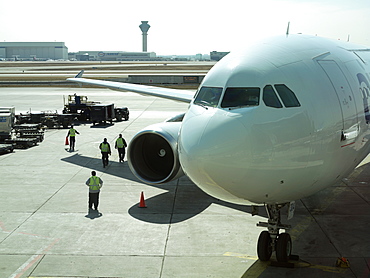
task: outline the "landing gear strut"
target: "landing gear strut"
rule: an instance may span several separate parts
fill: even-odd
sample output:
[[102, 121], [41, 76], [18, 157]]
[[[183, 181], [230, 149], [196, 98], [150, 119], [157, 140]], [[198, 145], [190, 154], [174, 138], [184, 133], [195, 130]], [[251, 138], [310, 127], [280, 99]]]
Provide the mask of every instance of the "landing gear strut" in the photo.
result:
[[[278, 263], [285, 263], [291, 258], [292, 246], [291, 237], [287, 232], [279, 234], [279, 229], [289, 230], [292, 227], [289, 225], [281, 224], [281, 220], [280, 211], [286, 204], [276, 204], [274, 205], [265, 205], [266, 210], [268, 215], [268, 222], [260, 222], [256, 225], [262, 227], [267, 227], [269, 231], [262, 231], [259, 237], [257, 246], [257, 250], [258, 256], [261, 261], [268, 261], [271, 257], [272, 253], [275, 251]], [[293, 257], [296, 259], [296, 256]]]

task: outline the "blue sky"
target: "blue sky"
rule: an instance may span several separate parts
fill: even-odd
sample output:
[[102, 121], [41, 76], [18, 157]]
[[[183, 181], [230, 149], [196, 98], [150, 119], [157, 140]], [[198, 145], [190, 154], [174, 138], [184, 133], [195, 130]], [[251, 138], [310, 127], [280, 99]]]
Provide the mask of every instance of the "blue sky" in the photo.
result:
[[0, 2], [0, 41], [64, 41], [69, 51], [90, 50], [123, 51], [141, 51], [141, 32], [138, 26], [146, 19], [151, 26], [148, 33], [148, 51], [154, 51], [157, 55], [170, 54], [205, 54], [211, 51], [231, 51], [252, 40], [286, 33], [287, 23], [290, 22], [290, 34], [299, 33], [322, 36], [346, 41], [349, 34], [351, 42], [370, 46], [370, 2], [366, 0], [310, 0], [279, 0], [209, 1], [189, 0], [185, 1], [153, 0], [130, 1], [114, 0], [99, 1], [75, 0], [54, 1], [46, 0], [14, 0]]

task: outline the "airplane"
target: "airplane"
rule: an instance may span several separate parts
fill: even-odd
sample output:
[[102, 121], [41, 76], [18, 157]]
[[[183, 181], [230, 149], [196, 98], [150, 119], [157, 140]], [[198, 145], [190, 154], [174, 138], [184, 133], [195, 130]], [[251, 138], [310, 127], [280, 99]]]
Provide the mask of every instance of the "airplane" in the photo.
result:
[[196, 93], [181, 90], [82, 78], [83, 71], [69, 81], [140, 93], [190, 103], [187, 112], [162, 123], [152, 125], [138, 132], [131, 141], [127, 150], [129, 167], [140, 180], [151, 185], [159, 185], [186, 175], [203, 191], [218, 199], [240, 205], [265, 206], [269, 221], [256, 224], [267, 229], [261, 232], [257, 244], [257, 253], [260, 261], [269, 261], [274, 251], [278, 262], [285, 264], [292, 256], [292, 242], [288, 232], [291, 225], [281, 223], [282, 208], [288, 208], [288, 220], [293, 216], [295, 201], [313, 194], [340, 181], [351, 173], [370, 151], [370, 116], [369, 107], [370, 83], [370, 49], [359, 45], [313, 36], [299, 34], [273, 37], [228, 54], [207, 73]]

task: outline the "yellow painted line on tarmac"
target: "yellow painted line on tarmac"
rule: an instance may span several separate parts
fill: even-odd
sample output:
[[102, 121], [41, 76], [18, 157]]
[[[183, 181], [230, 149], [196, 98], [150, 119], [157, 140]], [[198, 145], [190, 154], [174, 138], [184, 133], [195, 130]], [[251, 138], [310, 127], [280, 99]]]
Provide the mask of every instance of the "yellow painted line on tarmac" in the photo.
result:
[[320, 265], [314, 265], [307, 262], [298, 262], [300, 263], [296, 263], [295, 266], [297, 268], [312, 268], [322, 270], [322, 271], [334, 273], [341, 274], [345, 273], [348, 269], [349, 268], [344, 268], [328, 266]]
[[[291, 235], [292, 241], [295, 241], [312, 223], [316, 221], [315, 220], [311, 215], [304, 218], [293, 228], [289, 230], [289, 234]], [[334, 188], [330, 195], [322, 201], [322, 206], [316, 209], [316, 212], [320, 214], [326, 210], [338, 197], [341, 194], [346, 190], [346, 187], [342, 186], [344, 187], [338, 187]]]
[[[229, 252], [226, 252], [226, 253], [222, 255], [226, 256], [240, 258], [255, 261], [255, 263], [240, 277], [242, 278], [259, 277], [266, 269], [270, 264], [270, 261], [266, 262], [258, 261], [258, 257], [245, 254]], [[321, 271], [339, 274], [344, 274], [349, 269], [345, 268], [336, 267], [321, 265], [316, 265], [301, 261], [302, 262], [298, 262], [294, 263], [294, 268], [309, 268], [323, 270]]]
[[255, 278], [260, 276], [267, 268], [270, 264], [270, 261], [265, 262], [257, 260], [241, 277], [242, 278]]
[[258, 258], [257, 256], [250, 256], [245, 254], [237, 253], [229, 252], [224, 253], [226, 254], [222, 254], [225, 256], [234, 257], [246, 259], [255, 260], [255, 261], [259, 259]]
[[271, 262], [265, 262], [259, 261], [257, 256], [252, 256], [244, 254], [231, 252], [226, 252], [226, 253], [222, 255], [226, 256], [240, 258], [255, 261], [251, 267], [245, 272], [241, 278], [245, 278], [252, 277], [254, 278], [260, 276], [266, 269], [270, 263]]
[[289, 233], [293, 242], [315, 221], [311, 216], [306, 216], [308, 217], [303, 218], [293, 229], [289, 230]]
[[[244, 254], [230, 252], [226, 252], [223, 256], [228, 256], [251, 260], [254, 260], [255, 262], [242, 276], [241, 278], [258, 277], [265, 271], [270, 264], [270, 262], [263, 262], [258, 260], [258, 257]], [[289, 235], [290, 233], [293, 243], [315, 220], [312, 216], [308, 216], [302, 219], [295, 227], [289, 230]], [[295, 263], [295, 268], [310, 268], [319, 269], [326, 272], [337, 273], [344, 273], [347, 269], [335, 267], [319, 265], [314, 265], [309, 263], [301, 262]], [[319, 209], [318, 207], [317, 212], [321, 213], [327, 209], [339, 195], [345, 191], [346, 187], [336, 187], [328, 197], [322, 202], [323, 204]]]

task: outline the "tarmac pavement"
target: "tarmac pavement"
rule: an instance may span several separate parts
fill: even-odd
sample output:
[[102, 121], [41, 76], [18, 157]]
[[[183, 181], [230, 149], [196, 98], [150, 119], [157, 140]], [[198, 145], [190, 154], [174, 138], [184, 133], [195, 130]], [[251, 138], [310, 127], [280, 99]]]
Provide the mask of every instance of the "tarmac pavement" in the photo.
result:
[[[126, 162], [118, 163], [118, 153], [112, 148], [109, 166], [103, 169], [99, 146], [105, 136], [113, 147], [118, 134], [122, 133], [127, 142], [142, 128], [186, 111], [188, 104], [105, 89], [79, 88], [23, 88], [0, 88], [0, 106], [16, 106], [16, 112], [55, 110], [63, 111], [63, 96], [70, 94], [87, 95], [90, 100], [114, 103], [119, 107], [126, 106], [130, 109], [130, 120], [105, 126], [93, 126], [89, 124], [76, 124], [75, 128], [80, 132], [76, 139], [76, 150], [70, 153], [64, 143], [68, 129], [50, 129], [45, 131], [45, 140], [36, 146], [0, 156], [1, 197], [0, 208], [0, 277], [161, 277], [231, 277], [370, 277], [370, 239], [369, 235], [370, 219], [370, 174], [368, 160], [343, 182], [302, 200], [296, 200], [295, 217], [287, 223], [292, 224], [293, 253], [300, 256], [300, 260], [294, 263], [294, 268], [274, 267], [257, 259], [256, 246], [259, 234], [264, 229], [256, 226], [257, 222], [267, 220], [263, 207], [257, 216], [252, 216], [250, 207], [231, 204], [210, 197], [195, 186], [187, 177], [156, 187], [142, 183], [132, 174]], [[100, 197], [99, 211], [88, 212], [88, 188], [85, 183], [93, 169], [104, 182]], [[346, 257], [350, 263], [350, 268], [341, 268], [334, 266], [338, 257]], [[144, 192], [146, 208], [139, 208], [140, 193]]]

